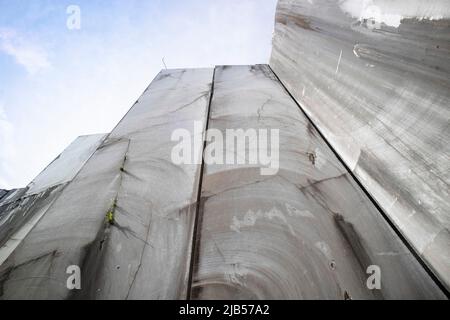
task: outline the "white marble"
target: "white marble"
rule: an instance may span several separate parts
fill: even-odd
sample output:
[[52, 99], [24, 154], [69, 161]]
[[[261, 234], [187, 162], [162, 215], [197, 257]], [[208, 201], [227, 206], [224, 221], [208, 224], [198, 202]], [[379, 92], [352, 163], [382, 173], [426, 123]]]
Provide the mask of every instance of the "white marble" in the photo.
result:
[[[449, 194], [450, 172], [450, 107], [450, 20], [444, 18], [436, 19], [418, 19], [406, 16], [397, 27], [374, 23], [351, 15], [342, 9], [343, 1], [307, 0], [281, 0], [278, 5], [272, 55], [270, 65], [334, 148], [413, 247], [444, 285], [450, 288], [450, 209]], [[422, 12], [435, 9], [432, 4], [419, 1], [408, 1], [409, 12]], [[441, 12], [449, 12], [449, 1], [437, 1]], [[392, 4], [389, 12], [404, 12]], [[387, 12], [387, 6], [383, 5], [381, 9]], [[410, 10], [414, 5], [417, 10]]]

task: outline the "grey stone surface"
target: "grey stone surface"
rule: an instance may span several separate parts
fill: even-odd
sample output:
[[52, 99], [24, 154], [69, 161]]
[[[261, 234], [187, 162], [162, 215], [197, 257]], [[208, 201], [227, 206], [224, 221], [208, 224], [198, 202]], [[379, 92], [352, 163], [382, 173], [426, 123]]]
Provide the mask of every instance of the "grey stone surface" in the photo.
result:
[[109, 299], [185, 299], [187, 295], [189, 268], [191, 257], [191, 248], [199, 180], [200, 178], [201, 146], [193, 156], [196, 164], [174, 165], [171, 159], [172, 148], [179, 143], [171, 140], [172, 131], [182, 128], [188, 130], [194, 137], [194, 121], [199, 121], [201, 125], [199, 134], [201, 139], [207, 116], [207, 111], [213, 74], [213, 69], [163, 70], [120, 124], [113, 131], [109, 139], [128, 139], [130, 143], [121, 177], [121, 183], [117, 198], [117, 206], [116, 221], [110, 232], [100, 255], [95, 252], [85, 266], [88, 277], [87, 285], [79, 295], [84, 298]]
[[0, 266], [17, 247], [28, 233], [46, 212], [68, 184], [79, 171], [103, 141], [105, 134], [101, 135], [92, 135], [79, 137], [73, 142], [46, 168], [25, 188], [9, 191], [2, 199], [0, 203]]
[[[325, 143], [275, 77], [268, 66], [220, 67], [216, 69], [213, 99], [211, 105], [209, 129], [218, 129], [225, 135], [225, 129], [280, 129], [280, 170], [275, 176], [261, 176], [259, 166], [208, 164], [207, 155], [203, 178], [192, 294], [194, 299], [342, 299], [350, 297], [354, 299], [410, 298], [444, 298], [441, 292], [389, 226]], [[371, 265], [381, 266], [383, 282], [382, 289], [371, 291], [366, 287], [367, 269]]]
[[12, 195], [16, 194], [18, 191], [18, 189], [6, 190], [2, 190], [4, 189], [0, 190], [0, 207], [2, 203], [8, 201], [10, 202], [12, 197]]
[[8, 190], [0, 189], [0, 202], [1, 200], [9, 191]]
[[119, 187], [120, 168], [128, 146], [128, 141], [117, 141], [100, 147], [85, 165], [73, 181], [69, 183], [61, 194], [16, 249], [0, 267], [0, 294], [3, 299], [62, 299], [69, 298], [72, 292], [67, 289], [66, 284], [68, 276], [66, 272], [67, 268], [72, 265], [82, 266], [86, 255], [91, 251], [98, 252], [101, 240], [104, 235], [106, 213], [111, 205]]
[[[342, 7], [343, 1], [307, 0], [281, 0], [278, 5], [272, 55], [270, 64], [272, 68], [341, 157], [427, 264], [446, 286], [450, 289], [450, 204], [449, 199], [450, 163], [450, 107], [450, 19], [423, 19], [419, 16], [402, 19], [398, 27], [381, 24], [375, 27], [368, 21], [352, 18]], [[402, 3], [411, 7], [433, 9], [416, 0]], [[450, 3], [446, 1], [434, 1], [440, 4], [442, 14], [450, 13]], [[396, 12], [383, 12], [390, 15]]]

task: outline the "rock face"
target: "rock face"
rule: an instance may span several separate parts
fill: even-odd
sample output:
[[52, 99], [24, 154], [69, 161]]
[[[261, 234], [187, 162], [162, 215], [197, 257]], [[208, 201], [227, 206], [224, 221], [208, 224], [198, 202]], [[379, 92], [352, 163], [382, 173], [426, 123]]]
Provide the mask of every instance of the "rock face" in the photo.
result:
[[8, 190], [0, 189], [0, 202], [1, 200], [9, 191]]
[[61, 194], [64, 189], [80, 170], [102, 142], [105, 135], [91, 135], [77, 138], [74, 142], [25, 188], [10, 191], [4, 194], [0, 199], [0, 266], [22, 242], [31, 230], [39, 221], [42, 216], [47, 213], [54, 202]]
[[[1, 249], [0, 298], [41, 299], [212, 299], [325, 299], [444, 298], [444, 294], [390, 226], [289, 95], [268, 65], [218, 67], [214, 69], [163, 70], [114, 130], [87, 149], [76, 142], [7, 205], [3, 215], [6, 244]], [[262, 175], [268, 164], [224, 161], [227, 156], [235, 157], [238, 149], [230, 149], [228, 142], [211, 152], [216, 140], [209, 135], [211, 131], [225, 135], [229, 129], [255, 130], [258, 134], [245, 142], [246, 155], [258, 148], [258, 155], [274, 156], [275, 149], [261, 143], [260, 130], [266, 130], [273, 144], [272, 130], [278, 130], [279, 162], [275, 171]], [[176, 132], [181, 129], [192, 139], [193, 147], [189, 151], [190, 164], [174, 163], [173, 152], [179, 144]], [[367, 285], [367, 269], [376, 266], [382, 271], [382, 288], [371, 290]], [[74, 266], [81, 269], [81, 290], [70, 290], [67, 281]], [[14, 208], [25, 213], [26, 220], [6, 217]], [[207, 127], [209, 132], [202, 165], [202, 139]], [[214, 158], [222, 151], [225, 158]], [[9, 225], [18, 230], [11, 234]]]
[[356, 9], [355, 1], [295, 0], [281, 0], [278, 5], [272, 55], [270, 64], [276, 73], [328, 141], [398, 229], [444, 285], [450, 289], [450, 210], [449, 193], [450, 171], [450, 107], [450, 2], [437, 0], [424, 11], [437, 9], [445, 19], [432, 19], [420, 15], [424, 6], [417, 1], [400, 1], [385, 7], [383, 1], [374, 1], [372, 8], [364, 8], [362, 1]]
[[[224, 134], [228, 129], [279, 129], [279, 145], [280, 165], [277, 175], [262, 176], [258, 166], [210, 164], [206, 154], [200, 206], [194, 274], [192, 297], [198, 299], [343, 299], [347, 296], [357, 299], [408, 297], [441, 297], [439, 290], [361, 190], [278, 81], [267, 65], [236, 67], [217, 67], [215, 75], [214, 94], [211, 104], [209, 128], [218, 130]], [[383, 289], [372, 291], [366, 287], [366, 270], [371, 265], [378, 265], [383, 271]]]

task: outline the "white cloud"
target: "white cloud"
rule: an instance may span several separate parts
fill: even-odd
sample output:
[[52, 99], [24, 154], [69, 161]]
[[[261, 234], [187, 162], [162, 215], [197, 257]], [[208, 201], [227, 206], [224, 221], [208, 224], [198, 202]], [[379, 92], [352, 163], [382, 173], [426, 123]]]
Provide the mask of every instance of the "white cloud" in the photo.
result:
[[45, 50], [38, 45], [34, 44], [22, 36], [18, 35], [15, 31], [6, 29], [0, 29], [0, 51], [13, 57], [17, 63], [23, 66], [29, 74], [33, 75], [42, 69], [44, 69], [50, 66]]

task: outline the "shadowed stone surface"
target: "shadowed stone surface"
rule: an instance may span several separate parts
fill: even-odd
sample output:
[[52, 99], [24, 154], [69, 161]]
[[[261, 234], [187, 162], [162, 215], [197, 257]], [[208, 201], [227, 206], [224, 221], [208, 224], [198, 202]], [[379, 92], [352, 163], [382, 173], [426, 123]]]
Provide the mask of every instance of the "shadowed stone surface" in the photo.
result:
[[[450, 289], [450, 210], [449, 193], [450, 171], [450, 19], [427, 20], [420, 17], [402, 19], [398, 28], [381, 24], [374, 28], [369, 21], [353, 18], [343, 10], [342, 1], [308, 0], [282, 0], [278, 2], [273, 50], [270, 65], [279, 77], [340, 156], [428, 265], [446, 286]], [[450, 3], [446, 1], [434, 1], [441, 4], [442, 15], [450, 13]], [[414, 8], [428, 6], [416, 0], [402, 3]]]
[[[171, 141], [173, 131], [182, 128], [201, 139], [206, 121], [211, 85], [213, 78], [213, 69], [165, 70], [161, 72], [120, 124], [113, 131], [109, 139], [113, 140], [128, 139], [129, 145], [120, 178], [121, 180], [117, 195], [117, 206], [114, 225], [110, 229], [109, 233], [100, 253], [93, 251], [86, 260], [85, 271], [88, 278], [85, 288], [77, 294], [80, 298], [113, 299], [185, 299], [187, 295], [189, 268], [191, 257], [191, 247], [201, 162], [201, 145], [192, 155], [196, 164], [175, 165], [171, 159], [172, 149], [179, 141]], [[194, 132], [194, 121], [201, 123], [200, 132]]]
[[0, 265], [4, 262], [41, 218], [60, 195], [69, 182], [71, 181], [102, 142], [106, 135], [90, 135], [79, 137], [73, 142], [46, 168], [25, 188], [11, 191], [4, 195], [0, 202]]
[[[209, 164], [207, 154], [203, 180], [195, 262], [192, 297], [196, 299], [343, 299], [348, 296], [355, 299], [430, 298], [444, 298], [441, 292], [389, 226], [325, 143], [274, 76], [267, 65], [235, 67], [217, 67], [216, 72], [209, 128], [220, 130], [225, 135], [225, 129], [280, 129], [280, 170], [275, 176], [261, 176], [259, 166]], [[383, 286], [381, 290], [368, 291], [366, 270], [371, 265], [379, 265], [382, 271]]]

